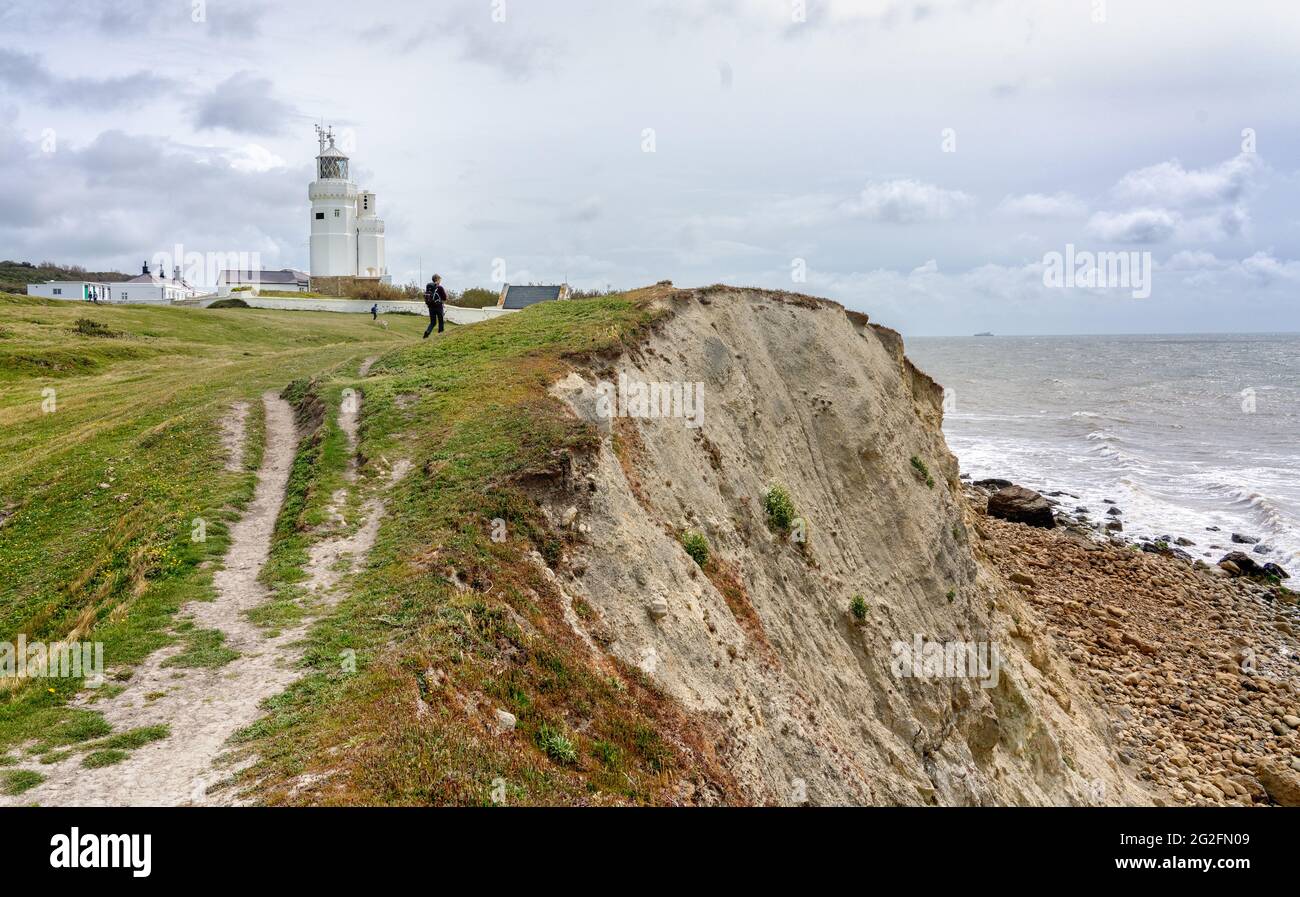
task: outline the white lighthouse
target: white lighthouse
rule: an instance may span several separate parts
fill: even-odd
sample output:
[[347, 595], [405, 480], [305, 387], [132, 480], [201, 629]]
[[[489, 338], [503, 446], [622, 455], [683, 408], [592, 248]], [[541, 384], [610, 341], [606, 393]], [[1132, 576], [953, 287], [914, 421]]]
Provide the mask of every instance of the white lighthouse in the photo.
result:
[[310, 273], [312, 278], [335, 277], [357, 277], [390, 280], [386, 265], [384, 221], [376, 216], [375, 193], [358, 189], [350, 178], [348, 157], [336, 146], [333, 131], [316, 127], [320, 149], [317, 159], [317, 178], [309, 186], [309, 198], [311, 202]]

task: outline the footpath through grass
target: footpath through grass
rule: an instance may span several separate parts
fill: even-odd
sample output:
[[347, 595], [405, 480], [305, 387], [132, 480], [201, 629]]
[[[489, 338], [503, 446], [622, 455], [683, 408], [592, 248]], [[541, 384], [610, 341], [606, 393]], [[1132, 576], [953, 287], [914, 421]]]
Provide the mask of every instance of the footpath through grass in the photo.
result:
[[[664, 286], [621, 296], [540, 305], [490, 322], [449, 330], [444, 339], [413, 345], [383, 357], [364, 384], [360, 447], [362, 488], [377, 488], [390, 462], [409, 457], [413, 469], [388, 497], [388, 511], [366, 568], [352, 581], [350, 596], [309, 631], [305, 678], [271, 703], [270, 714], [240, 736], [258, 762], [244, 774], [258, 798], [273, 803], [447, 804], [656, 803], [726, 799], [735, 792], [706, 735], [636, 671], [593, 656], [565, 619], [556, 585], [528, 556], [535, 551], [563, 573], [571, 536], [551, 529], [535, 500], [536, 489], [558, 488], [569, 454], [590, 451], [598, 438], [592, 428], [571, 418], [546, 389], [566, 372], [574, 357], [594, 358], [635, 343], [657, 317], [645, 300], [672, 292]], [[497, 709], [517, 717], [514, 731], [497, 732]], [[505, 521], [505, 541], [491, 539], [495, 519]], [[346, 380], [317, 385], [327, 394]], [[593, 610], [582, 605], [574, 611], [591, 619]], [[316, 785], [300, 787], [308, 773]]]
[[[222, 650], [199, 636], [171, 631], [173, 613], [186, 601], [212, 597], [210, 565], [224, 555], [229, 524], [252, 495], [261, 442], [260, 395], [299, 378], [327, 377], [420, 336], [422, 321], [394, 316], [383, 329], [361, 315], [325, 315], [240, 309], [217, 310], [91, 305], [0, 294], [0, 599], [0, 642], [79, 640], [103, 641], [105, 665], [123, 679], [145, 655], [178, 637], [191, 638], [191, 662], [207, 663]], [[33, 740], [45, 748], [107, 735], [95, 711], [66, 708], [81, 680], [54, 679], [0, 680], [0, 757]], [[236, 400], [250, 402], [244, 469], [226, 472], [219, 423]]]

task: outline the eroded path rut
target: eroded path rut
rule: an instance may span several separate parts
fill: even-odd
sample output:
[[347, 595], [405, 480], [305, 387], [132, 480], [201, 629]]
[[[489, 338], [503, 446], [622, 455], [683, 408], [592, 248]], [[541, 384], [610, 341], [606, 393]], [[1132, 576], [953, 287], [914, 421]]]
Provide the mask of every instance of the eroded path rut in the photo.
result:
[[[55, 764], [38, 767], [47, 780], [16, 798], [0, 798], [2, 804], [147, 806], [228, 803], [237, 800], [229, 789], [208, 791], [232, 772], [214, 765], [234, 733], [258, 719], [260, 702], [281, 692], [303, 673], [293, 666], [301, 654], [293, 645], [306, 634], [306, 622], [272, 637], [248, 619], [247, 612], [265, 602], [269, 595], [257, 577], [269, 554], [271, 540], [295, 454], [297, 436], [292, 407], [272, 392], [261, 397], [266, 409], [266, 443], [253, 501], [241, 519], [231, 527], [231, 541], [223, 568], [214, 575], [215, 601], [191, 603], [182, 608], [177, 620], [191, 619], [196, 628], [224, 632], [226, 645], [240, 653], [235, 660], [214, 669], [165, 666], [167, 660], [184, 650], [179, 644], [157, 651], [136, 668], [120, 695], [88, 705], [101, 712], [116, 734], [144, 726], [169, 725], [171, 735], [133, 750], [124, 761], [100, 769], [84, 768], [80, 751]], [[373, 543], [384, 510], [381, 498], [371, 498], [363, 505], [363, 519], [354, 532], [325, 540], [313, 546], [307, 572], [309, 589], [319, 607], [335, 602], [343, 558], [354, 571]], [[342, 408], [339, 421], [354, 451], [358, 402]], [[400, 462], [392, 471], [389, 482], [397, 481], [409, 465]], [[246, 415], [236, 408], [235, 416], [241, 429]], [[335, 495], [335, 506], [347, 496]]]

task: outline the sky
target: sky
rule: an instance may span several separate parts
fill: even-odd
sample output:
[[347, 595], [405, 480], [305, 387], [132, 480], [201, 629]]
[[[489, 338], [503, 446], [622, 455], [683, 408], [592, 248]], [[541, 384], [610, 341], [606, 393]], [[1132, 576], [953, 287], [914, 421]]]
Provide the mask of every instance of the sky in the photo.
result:
[[[451, 288], [565, 280], [577, 288], [629, 288], [668, 279], [683, 287], [725, 282], [828, 296], [908, 335], [1300, 331], [1300, 116], [1300, 18], [1292, 0], [923, 0], [476, 0], [252, 3], [241, 0], [0, 0], [0, 258], [138, 272], [141, 262], [165, 253], [255, 254], [265, 268], [306, 268], [316, 123], [331, 124], [386, 221], [388, 263], [395, 283], [416, 282], [438, 271]], [[1120, 252], [1131, 265], [1100, 286], [1062, 274], [1061, 259]]]

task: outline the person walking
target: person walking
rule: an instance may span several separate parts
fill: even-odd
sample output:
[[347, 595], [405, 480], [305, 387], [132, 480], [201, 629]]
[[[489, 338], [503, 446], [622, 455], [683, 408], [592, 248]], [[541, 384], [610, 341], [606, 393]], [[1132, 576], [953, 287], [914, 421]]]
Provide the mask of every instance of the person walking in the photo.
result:
[[372, 305], [371, 311], [372, 315], [372, 321], [377, 320], [377, 302]]
[[442, 333], [444, 329], [444, 306], [447, 296], [445, 289], [441, 286], [441, 275], [435, 274], [425, 289], [425, 302], [429, 310], [430, 322], [422, 338], [427, 338], [433, 330], [436, 323], [438, 332]]

